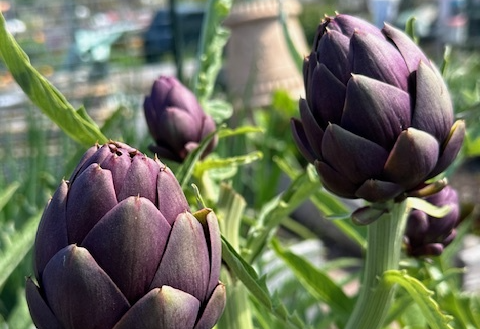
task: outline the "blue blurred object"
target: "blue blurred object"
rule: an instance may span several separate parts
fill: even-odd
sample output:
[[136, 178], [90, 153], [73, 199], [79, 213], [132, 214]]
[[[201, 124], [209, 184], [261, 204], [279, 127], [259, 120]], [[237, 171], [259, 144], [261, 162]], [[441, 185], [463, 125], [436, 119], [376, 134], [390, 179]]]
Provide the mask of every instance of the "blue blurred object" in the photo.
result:
[[[144, 40], [144, 52], [145, 60], [149, 63], [158, 61], [162, 55], [173, 52], [173, 38], [172, 21], [168, 7], [158, 11], [154, 16], [152, 22], [143, 36]], [[204, 5], [196, 3], [179, 3], [175, 11], [178, 17], [181, 41], [179, 40], [183, 45], [191, 48], [196, 51], [202, 27], [202, 24], [205, 13]]]

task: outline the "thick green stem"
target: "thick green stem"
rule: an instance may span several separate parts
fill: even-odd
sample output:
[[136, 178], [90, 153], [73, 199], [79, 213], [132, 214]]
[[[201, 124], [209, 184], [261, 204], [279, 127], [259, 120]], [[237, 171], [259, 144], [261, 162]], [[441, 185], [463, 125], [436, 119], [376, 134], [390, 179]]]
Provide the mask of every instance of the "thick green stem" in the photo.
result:
[[345, 329], [376, 329], [381, 328], [384, 323], [387, 314], [393, 300], [394, 288], [390, 286], [379, 285], [379, 277], [387, 270], [393, 270], [398, 269], [401, 251], [401, 246], [408, 213], [407, 204], [406, 200], [399, 203], [393, 203], [388, 205], [389, 211], [374, 222], [368, 226], [368, 244], [366, 254], [366, 259], [362, 284], [356, 304]]

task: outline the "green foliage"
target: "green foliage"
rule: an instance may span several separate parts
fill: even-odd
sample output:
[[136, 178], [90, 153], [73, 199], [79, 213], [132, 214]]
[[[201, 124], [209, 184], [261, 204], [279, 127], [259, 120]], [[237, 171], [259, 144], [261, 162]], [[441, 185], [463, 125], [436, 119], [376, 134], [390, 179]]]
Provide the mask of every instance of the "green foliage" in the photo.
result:
[[0, 211], [2, 210], [4, 206], [8, 203], [20, 185], [18, 182], [14, 182], [5, 188], [0, 194]]
[[298, 316], [294, 314], [289, 314], [280, 301], [269, 293], [265, 281], [265, 277], [258, 277], [258, 275], [255, 271], [231, 246], [225, 239], [222, 239], [222, 258], [231, 272], [242, 281], [249, 291], [254, 297], [256, 301], [281, 320], [286, 323], [292, 328], [308, 328], [302, 322]]
[[308, 44], [309, 46], [313, 42], [318, 25], [325, 15], [333, 15], [337, 9], [338, 4], [335, 1], [330, 0], [326, 1], [319, 1], [305, 2], [301, 4], [303, 9], [299, 17], [300, 24], [301, 24]]
[[480, 54], [477, 50], [467, 51], [460, 49], [449, 49], [445, 54], [445, 62], [444, 75], [449, 87], [457, 118], [465, 120], [467, 129], [463, 150], [463, 157], [469, 158], [480, 155], [480, 82], [478, 78], [480, 74]]
[[13, 37], [6, 29], [5, 20], [0, 12], [0, 46], [0, 57], [30, 100], [37, 106], [72, 138], [85, 146], [93, 145], [96, 141], [102, 143], [107, 141], [96, 125], [90, 120], [85, 118], [85, 112], [81, 110], [77, 111], [73, 107], [58, 90], [31, 65], [27, 56], [24, 52], [18, 45]]
[[199, 101], [203, 106], [211, 98], [217, 76], [222, 64], [222, 57], [223, 49], [227, 41], [230, 34], [221, 24], [229, 13], [232, 5], [232, 0], [209, 0], [207, 4], [207, 9], [203, 24], [198, 56], [199, 68], [194, 80], [194, 85], [193, 90]]
[[37, 215], [29, 219], [23, 227], [10, 237], [11, 244], [0, 254], [0, 266], [2, 270], [0, 274], [0, 287], [3, 286], [8, 278], [32, 247], [41, 214], [37, 214]]
[[[308, 256], [294, 252], [286, 246], [318, 237], [289, 216], [304, 202], [310, 201], [323, 217], [328, 219], [349, 239], [365, 251], [368, 239], [365, 228], [354, 225], [350, 219], [352, 208], [323, 188], [313, 168], [300, 157], [290, 134], [290, 118], [298, 113], [298, 101], [290, 97], [286, 91], [274, 92], [271, 106], [261, 109], [234, 109], [224, 95], [215, 95], [216, 78], [222, 66], [222, 52], [230, 34], [220, 25], [232, 6], [231, 0], [209, 0], [198, 56], [198, 70], [193, 78], [193, 90], [203, 106], [219, 126], [216, 132], [206, 137], [181, 165], [170, 165], [188, 197], [195, 193], [200, 208], [204, 206], [213, 208], [219, 218], [222, 235], [223, 280], [227, 285], [228, 300], [226, 313], [217, 328], [279, 328], [344, 328], [357, 297], [346, 294], [345, 284], [359, 279], [360, 259], [345, 258], [325, 259], [321, 266], [316, 266]], [[0, 16], [0, 57], [33, 103], [42, 112], [27, 110], [27, 139], [23, 158], [6, 156], [1, 169], [10, 174], [0, 178], [0, 328], [27, 328], [31, 325], [24, 296], [24, 277], [32, 273], [30, 252], [42, 210], [62, 177], [68, 177], [84, 150], [96, 142], [103, 143], [109, 138], [126, 142], [144, 151], [148, 142], [146, 134], [138, 134], [134, 123], [138, 104], [125, 99], [100, 128], [83, 107], [75, 109], [59, 91], [31, 65], [25, 53], [6, 30], [4, 18]], [[396, 297], [388, 314], [386, 323], [404, 328], [461, 329], [480, 328], [480, 296], [462, 291], [461, 282], [462, 271], [453, 267], [453, 258], [461, 247], [462, 238], [470, 229], [467, 219], [458, 229], [458, 237], [439, 258], [416, 260], [402, 258], [401, 271], [387, 271], [378, 278], [381, 285], [388, 287], [398, 286]], [[456, 108], [456, 116], [466, 120], [468, 129], [463, 159], [480, 155], [480, 84], [480, 57], [478, 52], [452, 50], [446, 53], [441, 72], [446, 76]], [[334, 14], [331, 1], [306, 3], [300, 20], [310, 43], [323, 13]], [[50, 137], [40, 119], [45, 115], [61, 129], [56, 156], [49, 154], [47, 143]], [[440, 218], [448, 208], [433, 208], [419, 199], [409, 199], [410, 205]], [[295, 51], [282, 16], [285, 36], [300, 70], [301, 58]], [[203, 152], [215, 137], [220, 142], [214, 153], [202, 159]], [[349, 268], [347, 277], [339, 281], [331, 271]], [[289, 277], [273, 286], [274, 278]], [[413, 33], [413, 20], [406, 27]], [[272, 260], [279, 261], [275, 267]]]
[[425, 317], [429, 325], [433, 329], [453, 329], [449, 324], [451, 317], [444, 314], [440, 309], [436, 301], [432, 298], [433, 292], [429, 290], [418, 280], [402, 271], [391, 270], [384, 273], [382, 277], [382, 283], [389, 285], [398, 284], [408, 291], [411, 297], [416, 302], [422, 313]]
[[277, 227], [281, 224], [282, 220], [286, 217], [302, 203], [306, 201], [310, 196], [319, 186], [319, 182], [311, 171], [307, 171], [294, 180], [285, 192], [266, 203], [259, 213], [255, 225], [250, 228], [246, 245], [246, 256], [249, 262], [253, 262], [263, 250]]
[[326, 272], [314, 267], [309, 261], [281, 247], [280, 243], [275, 239], [271, 241], [273, 249], [279, 257], [283, 259], [286, 264], [292, 269], [298, 279], [315, 298], [318, 301], [324, 302], [330, 307], [334, 317], [343, 326], [346, 320], [351, 313], [353, 308], [353, 302], [350, 298], [346, 296], [342, 288], [333, 281]]

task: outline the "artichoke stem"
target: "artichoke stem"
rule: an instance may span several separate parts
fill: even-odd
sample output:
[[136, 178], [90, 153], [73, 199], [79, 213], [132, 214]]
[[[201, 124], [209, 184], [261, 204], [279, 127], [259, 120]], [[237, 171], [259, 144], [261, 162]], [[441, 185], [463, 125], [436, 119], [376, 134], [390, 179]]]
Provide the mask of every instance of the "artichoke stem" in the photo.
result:
[[388, 285], [381, 285], [379, 279], [385, 271], [398, 269], [400, 260], [402, 241], [409, 211], [406, 200], [401, 201], [403, 202], [389, 204], [389, 211], [383, 215], [377, 220], [368, 226], [368, 244], [366, 254], [366, 259], [360, 292], [353, 311], [349, 319], [345, 329], [377, 329], [382, 327], [392, 303], [394, 292], [394, 286]]
[[224, 311], [215, 328], [216, 329], [254, 329], [252, 319], [251, 306], [248, 297], [248, 293], [247, 289], [242, 282], [231, 277], [227, 270], [223, 269], [221, 273], [221, 281], [224, 282], [227, 288], [227, 302]]

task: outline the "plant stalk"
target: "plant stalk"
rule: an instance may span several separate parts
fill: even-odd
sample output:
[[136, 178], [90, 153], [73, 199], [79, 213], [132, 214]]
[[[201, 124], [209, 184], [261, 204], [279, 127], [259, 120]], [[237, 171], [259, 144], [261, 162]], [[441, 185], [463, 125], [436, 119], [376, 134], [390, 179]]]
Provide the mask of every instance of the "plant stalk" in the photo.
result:
[[360, 292], [353, 311], [349, 319], [345, 329], [379, 329], [383, 325], [393, 300], [394, 290], [393, 286], [379, 285], [379, 279], [385, 271], [398, 269], [400, 260], [401, 248], [404, 232], [409, 211], [406, 200], [399, 203], [388, 204], [388, 211], [377, 220], [368, 226], [367, 246], [365, 267]]
[[[227, 301], [224, 312], [214, 329], [254, 329], [250, 302], [247, 289], [243, 283], [235, 277], [225, 268], [222, 268], [220, 280], [225, 284], [227, 291]], [[246, 202], [241, 195], [238, 194], [229, 186], [223, 183], [220, 188], [219, 198], [217, 204], [217, 214], [219, 218], [220, 229], [223, 235], [237, 252], [240, 250], [240, 232], [241, 220], [246, 206]]]

